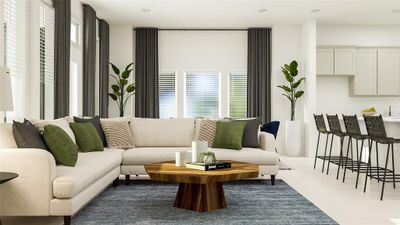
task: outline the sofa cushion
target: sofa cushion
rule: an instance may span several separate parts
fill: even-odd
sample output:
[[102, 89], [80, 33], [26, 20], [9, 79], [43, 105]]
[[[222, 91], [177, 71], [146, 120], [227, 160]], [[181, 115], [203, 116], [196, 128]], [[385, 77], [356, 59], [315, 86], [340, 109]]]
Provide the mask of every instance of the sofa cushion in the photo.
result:
[[246, 125], [246, 122], [236, 122], [218, 121], [217, 123], [217, 127], [215, 137], [213, 143], [213, 148], [223, 148], [239, 150], [242, 149], [242, 141], [243, 137], [244, 129]]
[[229, 149], [213, 148], [212, 151], [215, 152], [216, 158], [216, 159], [220, 161], [223, 160], [231, 160], [250, 163], [261, 165], [277, 165], [279, 161], [279, 159], [278, 154], [277, 154], [273, 151], [265, 151], [261, 149], [257, 148], [244, 148], [243, 147], [241, 151], [233, 151]]
[[22, 123], [15, 121], [13, 123], [13, 132], [15, 140], [17, 144], [18, 148], [36, 148], [41, 149], [48, 150], [48, 148], [42, 136], [35, 126], [28, 120], [24, 119], [24, 122]]
[[98, 132], [93, 124], [89, 122], [85, 123], [70, 123], [70, 126], [73, 131], [76, 138], [76, 141], [80, 151], [84, 152], [99, 151], [103, 151], [104, 149], [103, 143]]
[[56, 177], [53, 182], [53, 193], [54, 197], [62, 199], [71, 198], [75, 196], [112, 170], [120, 166], [122, 158], [121, 159], [121, 154], [123, 150], [115, 149], [106, 149], [102, 152], [97, 152], [79, 153], [78, 160], [75, 166], [76, 167], [56, 166]]
[[78, 156], [78, 148], [75, 143], [74, 143], [66, 132], [61, 128], [57, 126], [53, 125], [48, 125], [44, 127], [43, 137], [52, 154], [57, 162], [63, 165], [72, 167], [76, 164]]
[[131, 128], [130, 130], [129, 122], [125, 121], [116, 121], [108, 120], [106, 121], [102, 121], [101, 124], [106, 137], [107, 142], [107, 146], [111, 148], [121, 148], [125, 149], [134, 148], [135, 146], [135, 141], [134, 137], [131, 133]]
[[160, 162], [167, 161], [175, 160], [175, 152], [182, 151], [189, 151], [192, 149], [189, 147], [142, 147], [140, 148], [128, 149], [123, 153], [122, 158], [122, 164], [127, 165], [143, 165]]
[[133, 134], [135, 138], [136, 147], [190, 147], [193, 139], [194, 129], [194, 119], [190, 119], [186, 118], [182, 119], [159, 119], [131, 118], [131, 127]]
[[72, 141], [76, 144], [76, 140], [74, 134], [69, 125], [69, 122], [63, 118], [58, 118], [60, 119], [50, 120], [30, 120], [41, 133], [44, 131], [44, 127], [47, 125], [54, 125], [59, 127], [63, 129], [70, 137]]
[[88, 122], [92, 123], [99, 135], [102, 141], [103, 145], [104, 146], [108, 145], [107, 144], [105, 135], [103, 130], [101, 126], [100, 116], [96, 116], [91, 118], [85, 118], [75, 117], [74, 115], [73, 120], [77, 123], [86, 123]]
[[200, 119], [196, 120], [196, 132], [194, 136], [194, 140], [206, 141], [208, 142], [208, 146], [211, 147], [213, 144], [214, 139], [216, 134], [217, 124], [217, 122], [220, 120], [210, 119]]
[[[139, 148], [129, 149], [122, 153], [122, 165], [143, 165], [160, 162], [167, 161], [171, 161], [175, 160], [175, 152], [180, 151], [188, 151], [192, 150], [188, 147], [146, 147]], [[277, 165], [279, 161], [279, 157], [275, 152], [271, 151], [265, 151], [261, 149], [255, 148], [244, 148], [240, 151], [233, 151], [229, 149], [218, 149], [216, 148], [211, 150], [215, 152], [217, 160], [231, 160], [252, 163], [260, 165]]]

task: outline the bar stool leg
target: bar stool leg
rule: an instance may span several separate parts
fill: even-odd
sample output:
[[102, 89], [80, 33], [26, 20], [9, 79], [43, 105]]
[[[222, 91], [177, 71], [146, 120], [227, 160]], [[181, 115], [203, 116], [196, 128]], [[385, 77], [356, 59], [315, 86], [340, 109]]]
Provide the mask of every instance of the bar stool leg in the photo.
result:
[[[349, 153], [350, 145], [352, 145], [352, 139], [350, 136], [349, 139], [347, 150], [346, 155], [345, 161], [346, 160], [344, 168], [343, 179], [343, 183], [345, 182], [345, 178], [347, 167], [348, 160], [347, 160]], [[338, 170], [339, 172], [339, 167]]]
[[[330, 147], [330, 151], [328, 159], [328, 166], [327, 170], [329, 170], [329, 166], [331, 158], [331, 154], [334, 137], [334, 134], [332, 134]], [[324, 158], [322, 172], [324, 172], [324, 168], [325, 162], [326, 154], [324, 154]]]
[[339, 160], [337, 174], [336, 178], [338, 181], [339, 176], [339, 172], [343, 156], [343, 151], [344, 137], [341, 137], [340, 140], [340, 149]]
[[[379, 166], [378, 147], [378, 142], [374, 142], [376, 143], [376, 164], [377, 170], [378, 184], [380, 181], [379, 182], [380, 175], [380, 171], [378, 170], [380, 170]], [[372, 175], [371, 178], [372, 180]]]
[[382, 183], [381, 197], [380, 199], [382, 202], [383, 198], [384, 190], [386, 179], [387, 167], [389, 155], [390, 148], [391, 144], [389, 144], [387, 150], [386, 158], [385, 167], [383, 178]]
[[395, 166], [394, 161], [395, 163], [394, 158], [394, 145], [392, 142], [391, 146], [392, 144], [391, 148], [392, 152], [391, 150], [392, 156], [392, 168], [393, 176], [392, 174], [393, 184], [393, 188], [396, 188], [396, 182], [395, 175], [396, 177], [395, 172]]
[[[353, 143], [351, 143], [351, 153], [350, 151], [351, 157], [351, 169], [352, 167], [351, 172], [353, 173], [354, 172], [354, 168], [353, 161], [354, 163], [353, 148]], [[356, 139], [356, 148], [358, 145], [358, 143]]]
[[[368, 158], [367, 169], [365, 179], [364, 186], [364, 190], [362, 191], [366, 192], [366, 188], [368, 175], [368, 171], [371, 170], [371, 151], [372, 153], [371, 149], [372, 151], [373, 141], [371, 140], [369, 140], [369, 153]], [[369, 175], [372, 176], [372, 174]]]
[[316, 164], [318, 152], [320, 138], [320, 134], [322, 133], [318, 132], [318, 136], [316, 150], [314, 164], [314, 170], [316, 168]]
[[357, 163], [357, 175], [355, 187], [357, 190], [358, 185], [360, 170], [361, 161], [362, 157], [363, 149], [364, 141], [363, 139], [361, 143], [360, 156], [357, 161], [358, 165]]

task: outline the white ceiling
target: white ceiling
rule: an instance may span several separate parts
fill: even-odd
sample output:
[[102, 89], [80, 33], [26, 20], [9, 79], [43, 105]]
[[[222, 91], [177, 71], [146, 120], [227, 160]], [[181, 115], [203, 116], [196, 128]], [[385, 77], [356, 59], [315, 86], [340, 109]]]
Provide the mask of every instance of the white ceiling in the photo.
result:
[[[98, 17], [104, 18], [111, 24], [128, 24], [138, 27], [181, 28], [242, 28], [262, 26], [267, 26], [275, 24], [300, 24], [309, 19], [315, 18], [319, 24], [375, 24], [400, 25], [400, 13], [393, 13], [392, 10], [400, 10], [400, 0], [394, 1], [377, 0], [373, 1], [361, 1], [339, 0], [335, 1], [321, 0], [310, 1], [294, 0], [290, 1], [268, 0], [249, 1], [243, 0], [230, 1], [226, 0], [160, 0], [156, 1], [146, 0], [83, 0], [96, 10]], [[314, 9], [319, 9], [320, 11], [316, 13], [310, 13]], [[266, 9], [267, 11], [263, 13], [257, 12], [261, 9]], [[150, 12], [142, 12], [148, 9], [150, 9]]]

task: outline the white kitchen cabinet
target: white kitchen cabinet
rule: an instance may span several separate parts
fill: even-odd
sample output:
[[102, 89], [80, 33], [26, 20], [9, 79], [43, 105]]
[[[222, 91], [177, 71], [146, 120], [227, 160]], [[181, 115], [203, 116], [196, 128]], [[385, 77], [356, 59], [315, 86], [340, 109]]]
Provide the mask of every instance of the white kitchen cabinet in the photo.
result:
[[334, 50], [332, 49], [317, 49], [317, 74], [320, 75], [330, 75], [334, 74]]
[[353, 48], [347, 48], [339, 49], [335, 48], [334, 51], [334, 74], [337, 75], [354, 75], [355, 73], [355, 49]]
[[378, 80], [377, 86], [378, 90], [378, 95], [383, 96], [393, 96], [400, 95], [400, 50], [378, 50], [377, 56], [378, 66], [377, 72]]
[[377, 50], [357, 50], [356, 53], [355, 65], [356, 69], [354, 78], [352, 78], [352, 89], [353, 95], [364, 96], [376, 96], [377, 94]]

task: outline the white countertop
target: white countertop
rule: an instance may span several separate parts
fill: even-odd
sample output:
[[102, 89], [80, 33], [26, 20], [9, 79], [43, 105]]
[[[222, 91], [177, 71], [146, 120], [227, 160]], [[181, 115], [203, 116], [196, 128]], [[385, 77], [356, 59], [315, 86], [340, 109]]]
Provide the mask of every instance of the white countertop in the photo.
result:
[[[384, 122], [393, 123], [400, 123], [400, 116], [390, 116], [392, 117], [386, 116], [388, 117], [383, 117]], [[364, 118], [359, 116], [358, 119], [359, 121], [363, 121], [364, 119]], [[342, 116], [341, 118], [340, 116], [340, 120], [343, 120]]]

